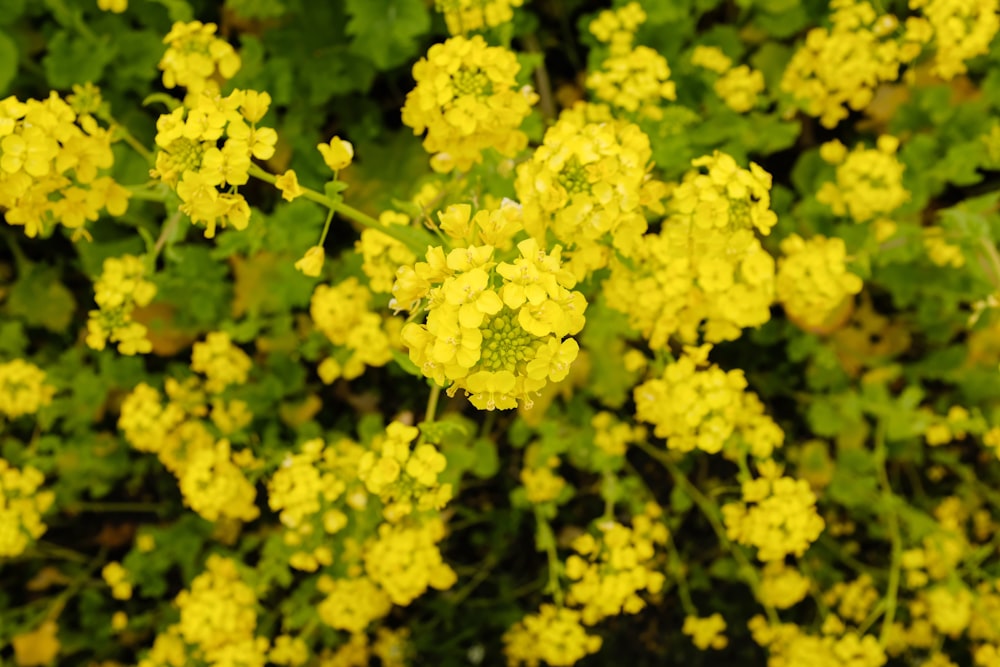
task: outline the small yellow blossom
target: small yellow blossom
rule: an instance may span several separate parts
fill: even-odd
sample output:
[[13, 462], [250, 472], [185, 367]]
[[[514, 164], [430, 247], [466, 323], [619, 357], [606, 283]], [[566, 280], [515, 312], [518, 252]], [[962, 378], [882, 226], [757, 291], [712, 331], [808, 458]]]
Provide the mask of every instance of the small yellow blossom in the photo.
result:
[[306, 276], [313, 277], [320, 277], [325, 260], [325, 249], [321, 246], [317, 245], [308, 249], [306, 253], [302, 258], [295, 262], [295, 268]]
[[46, 620], [31, 632], [15, 635], [11, 640], [14, 652], [14, 661], [17, 667], [43, 667], [52, 663], [59, 654], [61, 647], [58, 637], [58, 626], [53, 620]]
[[275, 185], [281, 193], [284, 200], [291, 201], [302, 195], [304, 191], [299, 184], [295, 170], [289, 169], [275, 179]]
[[317, 147], [321, 154], [325, 163], [330, 170], [336, 172], [350, 165], [354, 156], [354, 149], [351, 143], [336, 136], [325, 144], [318, 144]]
[[566, 608], [558, 608], [551, 604], [542, 604], [538, 613], [527, 615], [503, 634], [504, 649], [508, 667], [537, 667], [541, 660], [554, 667], [570, 667], [588, 655], [597, 652], [603, 643], [599, 636], [588, 635], [580, 620], [580, 612]]
[[728, 640], [723, 633], [726, 628], [726, 623], [721, 614], [715, 613], [708, 617], [686, 616], [682, 628], [683, 633], [690, 636], [695, 646], [701, 650], [713, 649], [718, 650], [724, 649], [728, 644]]
[[98, 8], [103, 11], [117, 13], [122, 13], [126, 11], [128, 7], [128, 0], [97, 0]]

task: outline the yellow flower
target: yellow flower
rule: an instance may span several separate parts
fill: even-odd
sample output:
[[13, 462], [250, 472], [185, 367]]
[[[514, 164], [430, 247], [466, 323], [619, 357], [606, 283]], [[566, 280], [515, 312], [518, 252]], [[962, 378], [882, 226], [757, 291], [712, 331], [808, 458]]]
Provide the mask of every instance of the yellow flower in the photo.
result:
[[512, 8], [521, 6], [525, 0], [435, 0], [435, 8], [443, 14], [449, 31], [453, 36], [497, 26], [510, 21], [513, 17]]
[[298, 181], [296, 171], [289, 169], [275, 179], [275, 185], [279, 190], [286, 201], [292, 201], [301, 195], [303, 191]]
[[47, 620], [42, 623], [33, 631], [27, 633], [16, 635], [10, 640], [14, 650], [14, 660], [17, 667], [43, 667], [51, 663], [59, 654], [61, 647], [58, 637], [58, 626], [53, 620]]
[[726, 623], [721, 614], [715, 613], [705, 618], [694, 616], [686, 616], [681, 632], [690, 636], [695, 646], [701, 650], [713, 649], [720, 650], [727, 646], [728, 640], [723, 633], [726, 627]]
[[806, 241], [794, 233], [781, 242], [781, 249], [785, 256], [779, 262], [776, 284], [777, 297], [791, 319], [808, 330], [820, 329], [836, 315], [839, 307], [847, 300], [862, 290], [862, 279], [846, 270], [846, 248], [842, 239], [817, 236]]
[[175, 22], [163, 41], [168, 47], [158, 66], [163, 72], [163, 83], [166, 88], [186, 87], [189, 94], [196, 95], [204, 91], [219, 92], [218, 79], [227, 80], [233, 77], [241, 66], [241, 59], [229, 43], [215, 36], [217, 26], [213, 23], [204, 24], [199, 21], [185, 22]]
[[603, 643], [599, 636], [588, 635], [581, 622], [581, 612], [567, 608], [559, 608], [551, 604], [542, 604], [538, 613], [527, 615], [503, 634], [504, 651], [509, 667], [529, 666], [536, 667], [543, 661], [554, 667], [570, 667], [588, 655], [597, 652]]
[[295, 262], [295, 268], [307, 276], [312, 277], [317, 277], [321, 275], [325, 259], [325, 249], [321, 246], [312, 246], [302, 258]]
[[128, 0], [97, 0], [98, 9], [115, 13], [122, 13], [126, 11], [128, 6]]
[[327, 143], [317, 145], [325, 163], [332, 171], [336, 172], [350, 165], [354, 156], [354, 149], [351, 143], [336, 136]]

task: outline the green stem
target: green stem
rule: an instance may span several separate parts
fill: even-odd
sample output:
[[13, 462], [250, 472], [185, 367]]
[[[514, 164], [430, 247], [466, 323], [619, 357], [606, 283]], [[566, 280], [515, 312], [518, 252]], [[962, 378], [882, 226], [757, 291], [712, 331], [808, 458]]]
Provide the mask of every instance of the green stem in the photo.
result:
[[334, 213], [334, 209], [329, 209], [328, 212], [318, 245], [323, 248], [330, 228]]
[[162, 508], [162, 504], [154, 502], [76, 502], [66, 508], [66, 511], [70, 513], [105, 513], [128, 512], [135, 512], [158, 513]]
[[163, 202], [167, 199], [168, 193], [163, 187], [156, 186], [151, 188], [149, 184], [144, 184], [140, 185], [125, 186], [130, 192], [130, 198], [139, 200]]
[[[341, 201], [337, 201], [313, 189], [300, 185], [303, 191], [302, 196], [310, 200], [325, 206], [332, 211], [367, 228], [376, 230], [396, 240], [405, 245], [418, 256], [422, 256], [427, 250], [429, 236], [420, 230], [402, 225], [384, 225], [376, 219]], [[276, 177], [263, 169], [255, 163], [251, 163], [248, 173], [252, 176], [273, 185], [276, 181]]]
[[678, 569], [677, 575], [675, 579], [681, 604], [684, 611], [687, 616], [698, 616], [697, 609], [693, 603], [690, 593], [690, 590], [686, 582], [685, 573], [679, 570], [683, 567], [684, 562], [677, 548], [672, 535], [668, 534], [667, 546], [674, 563]]
[[[640, 440], [636, 445], [663, 465], [674, 481], [699, 508], [710, 524], [721, 546], [730, 553], [739, 565], [745, 581], [759, 602], [762, 597], [760, 593], [760, 582], [755, 569], [739, 546], [731, 542], [717, 513], [717, 506], [698, 489], [677, 466], [666, 451], [662, 451]], [[770, 623], [776, 626], [781, 620], [773, 606], [761, 602]]]
[[148, 149], [132, 135], [130, 131], [123, 125], [116, 123], [115, 127], [118, 135], [121, 139], [142, 157], [148, 164], [152, 165], [156, 162], [153, 152]]
[[431, 383], [431, 388], [425, 412], [424, 422], [427, 423], [433, 422], [435, 419], [437, 408], [441, 391], [441, 387], [435, 383]]
[[886, 514], [887, 526], [891, 543], [891, 550], [888, 586], [885, 601], [885, 610], [879, 640], [882, 645], [886, 644], [896, 611], [902, 564], [902, 555], [903, 547], [898, 513], [895, 508], [895, 499], [888, 476], [886, 464], [888, 455], [885, 439], [885, 428], [881, 419], [876, 425], [874, 457], [876, 462], [876, 471], [881, 489], [882, 503]]
[[156, 261], [161, 251], [166, 244], [169, 237], [173, 235], [181, 219], [182, 213], [179, 208], [171, 216], [164, 225], [160, 235], [157, 239], [152, 252], [149, 262], [152, 267], [155, 267]]
[[538, 527], [538, 531], [547, 556], [548, 566], [548, 584], [545, 591], [552, 594], [557, 607], [562, 607], [564, 602], [563, 591], [559, 580], [561, 565], [557, 552], [555, 536], [550, 525], [547, 520], [541, 513], [540, 509], [536, 506], [534, 513]]

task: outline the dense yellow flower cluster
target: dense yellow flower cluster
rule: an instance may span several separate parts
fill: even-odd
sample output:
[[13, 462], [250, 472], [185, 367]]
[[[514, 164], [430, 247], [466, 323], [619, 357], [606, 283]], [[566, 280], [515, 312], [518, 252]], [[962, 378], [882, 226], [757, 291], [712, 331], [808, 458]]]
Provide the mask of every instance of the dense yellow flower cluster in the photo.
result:
[[322, 576], [317, 585], [317, 589], [327, 595], [316, 607], [320, 620], [328, 626], [354, 634], [361, 633], [374, 621], [386, 616], [392, 608], [392, 602], [387, 594], [369, 578], [345, 579], [333, 579], [327, 576]]
[[896, 156], [900, 140], [889, 135], [883, 135], [878, 138], [875, 149], [859, 145], [849, 152], [843, 144], [836, 140], [822, 144], [819, 155], [827, 162], [837, 165], [835, 182], [823, 183], [816, 195], [816, 199], [829, 206], [837, 216], [849, 215], [855, 222], [867, 222], [889, 214], [909, 200], [909, 193], [902, 185], [904, 166]]
[[232, 343], [230, 336], [224, 332], [212, 332], [207, 335], [205, 341], [194, 343], [192, 351], [191, 369], [206, 376], [204, 387], [209, 393], [220, 393], [231, 385], [240, 385], [245, 383], [253, 364], [249, 356], [241, 349]]
[[389, 521], [395, 523], [415, 511], [440, 510], [452, 497], [452, 484], [439, 484], [438, 477], [445, 469], [447, 463], [444, 456], [431, 444], [417, 444], [411, 451], [411, 443], [419, 435], [419, 429], [393, 421], [386, 429], [384, 436], [377, 436], [371, 445], [372, 449], [361, 457], [358, 466], [358, 476], [365, 484], [369, 492], [379, 497], [383, 503], [383, 515]]
[[841, 306], [853, 296], [861, 291], [863, 284], [859, 277], [849, 272], [846, 267], [846, 248], [843, 240], [837, 237], [829, 238], [821, 235], [805, 240], [796, 234], [792, 234], [779, 245], [784, 256], [779, 260], [776, 281], [777, 300], [781, 303], [790, 319], [808, 329], [822, 328], [832, 317], [836, 317]]
[[685, 348], [685, 353], [674, 363], [667, 366], [661, 378], [651, 379], [636, 387], [634, 393], [637, 420], [653, 424], [655, 436], [665, 439], [668, 449], [686, 452], [698, 449], [711, 454], [722, 452], [737, 459], [748, 453], [758, 458], [766, 458], [783, 443], [784, 433], [764, 411], [764, 406], [755, 393], [745, 391], [747, 384], [743, 371], [736, 369], [727, 372], [714, 365], [706, 366], [710, 345], [699, 348]]
[[156, 140], [157, 149], [155, 168], [150, 174], [172, 187], [183, 202], [179, 209], [188, 216], [193, 224], [204, 224], [206, 238], [214, 238], [217, 227], [231, 226], [241, 231], [249, 225], [250, 207], [237, 189], [248, 182], [252, 158], [266, 160], [274, 155], [277, 133], [271, 128], [257, 125], [270, 107], [271, 97], [265, 92], [236, 90], [226, 96], [204, 93], [189, 96], [184, 105], [158, 117]]
[[104, 261], [101, 275], [94, 284], [95, 300], [99, 310], [89, 311], [87, 345], [93, 349], [102, 351], [108, 342], [116, 343], [119, 353], [129, 355], [150, 353], [152, 345], [147, 336], [147, 327], [133, 319], [133, 313], [136, 307], [143, 307], [149, 304], [156, 294], [156, 286], [144, 278], [147, 269], [141, 257], [126, 255], [117, 258], [109, 258]]
[[906, 22], [907, 34], [915, 41], [921, 42], [932, 41], [935, 47], [931, 72], [947, 80], [966, 72], [966, 61], [976, 56], [988, 53], [990, 44], [1000, 27], [1000, 4], [995, 0], [910, 0], [909, 8], [920, 11], [923, 17], [909, 17]]
[[744, 545], [756, 547], [758, 559], [765, 562], [784, 559], [789, 553], [800, 557], [819, 536], [826, 524], [816, 511], [816, 497], [806, 481], [782, 476], [782, 469], [769, 459], [758, 465], [759, 477], [742, 482], [742, 501], [724, 504], [722, 511], [728, 537]]
[[740, 168], [732, 157], [718, 152], [692, 161], [694, 167], [673, 190], [667, 204], [667, 216], [658, 234], [647, 234], [629, 262], [613, 261], [611, 276], [603, 285], [610, 306], [628, 314], [630, 325], [644, 335], [653, 349], [663, 348], [675, 333], [682, 341], [695, 342], [702, 326], [705, 341], [716, 342], [738, 338], [743, 327], [758, 326], [769, 320], [774, 293], [774, 260], [761, 246], [753, 231], [767, 234], [776, 222], [776, 215], [770, 208], [771, 176], [753, 162], [748, 171]]
[[758, 593], [761, 603], [777, 609], [785, 609], [793, 606], [804, 599], [812, 586], [811, 580], [794, 567], [786, 564], [783, 559], [767, 562], [763, 569]]
[[558, 608], [551, 604], [542, 604], [537, 614], [527, 615], [503, 635], [504, 651], [507, 658], [508, 667], [538, 667], [543, 661], [553, 667], [568, 667], [600, 649], [602, 641], [599, 636], [589, 635], [581, 622], [581, 612], [565, 608]]
[[179, 486], [186, 504], [207, 520], [216, 521], [221, 518], [251, 521], [259, 517], [259, 510], [255, 503], [256, 490], [253, 484], [247, 480], [242, 470], [236, 463], [228, 440], [218, 440], [212, 447], [200, 447], [189, 455], [183, 472], [179, 478]]
[[614, 521], [598, 521], [599, 537], [587, 532], [575, 539], [571, 545], [575, 553], [566, 560], [566, 576], [573, 582], [567, 592], [567, 604], [580, 608], [582, 622], [587, 625], [593, 625], [608, 617], [624, 613], [636, 614], [647, 605], [639, 595], [643, 591], [656, 595], [662, 590], [665, 580], [654, 561], [657, 547], [665, 544], [668, 538], [667, 528], [661, 520], [662, 509], [650, 502], [642, 513], [633, 517], [631, 528]]
[[417, 85], [408, 95], [402, 110], [402, 121], [417, 134], [427, 133], [423, 143], [425, 149], [432, 154], [431, 165], [437, 172], [448, 172], [456, 169], [465, 171], [482, 160], [482, 151], [491, 148], [506, 156], [512, 156], [527, 145], [527, 136], [518, 129], [538, 97], [529, 87], [518, 90], [515, 76], [520, 68], [514, 53], [502, 47], [490, 47], [480, 35], [469, 38], [458, 36], [431, 47], [426, 56], [414, 65], [412, 73]]
[[35, 414], [42, 407], [50, 404], [56, 390], [53, 386], [46, 384], [46, 372], [35, 365], [22, 359], [15, 359], [5, 363], [0, 363], [0, 415], [12, 420], [24, 415]]
[[664, 116], [660, 106], [662, 100], [676, 100], [676, 85], [670, 79], [671, 72], [667, 60], [655, 50], [645, 46], [633, 46], [635, 31], [645, 22], [646, 16], [639, 3], [633, 2], [616, 10], [605, 10], [590, 24], [590, 31], [598, 40], [609, 44], [609, 55], [598, 68], [590, 71], [586, 80], [586, 86], [593, 91], [597, 98], [627, 112], [654, 119], [660, 119]]
[[[243, 383], [251, 364], [248, 356], [230, 342], [228, 334], [209, 334], [207, 342], [196, 344], [192, 356], [192, 370], [207, 374], [206, 381], [193, 376], [182, 383], [169, 377], [164, 386], [169, 399], [165, 406], [159, 391], [142, 382], [122, 401], [118, 425], [128, 442], [139, 451], [155, 453], [165, 467], [176, 476], [185, 504], [209, 521], [228, 520], [251, 521], [259, 516], [255, 487], [244, 475], [243, 468], [256, 464], [249, 450], [233, 452], [229, 440], [217, 438], [217, 433], [230, 434], [247, 426], [253, 418], [244, 401], [213, 398], [210, 414], [207, 395], [222, 392], [232, 383]], [[208, 416], [216, 432], [203, 419]]]
[[458, 35], [493, 27], [509, 22], [513, 17], [513, 8], [521, 6], [525, 0], [435, 0], [435, 7], [437, 11], [443, 14], [449, 31], [453, 35]]
[[901, 61], [906, 57], [915, 57], [918, 52], [906, 53], [890, 34], [899, 26], [896, 18], [890, 15], [879, 15], [869, 2], [855, 0], [832, 0], [831, 28], [814, 28], [807, 33], [805, 42], [793, 55], [784, 72], [780, 88], [795, 98], [807, 114], [819, 118], [823, 127], [832, 128], [849, 115], [849, 109], [863, 110], [873, 99], [875, 90], [880, 83], [896, 81]]
[[168, 47], [157, 66], [163, 71], [163, 83], [166, 88], [185, 87], [191, 96], [196, 96], [204, 92], [214, 94], [219, 92], [221, 84], [234, 76], [241, 66], [241, 59], [229, 43], [215, 35], [217, 28], [215, 23], [187, 22], [175, 22], [163, 41]]
[[401, 269], [392, 292], [401, 303], [412, 303], [427, 297], [427, 323], [410, 322], [402, 329], [402, 339], [409, 348], [410, 359], [441, 387], [449, 384], [449, 396], [462, 388], [477, 408], [486, 410], [515, 408], [519, 402], [529, 407], [533, 402], [530, 396], [543, 388], [548, 381], [558, 382], [566, 377], [580, 347], [569, 337], [583, 329], [586, 301], [580, 292], [571, 290], [577, 281], [561, 264], [561, 245], [546, 253], [533, 238], [518, 243], [518, 257], [512, 262], [496, 262], [492, 245], [476, 245], [452, 250], [446, 254], [442, 246], [429, 248], [425, 261]]
[[212, 667], [227, 667], [231, 665], [264, 666], [270, 641], [263, 637], [255, 637], [257, 618], [257, 598], [252, 588], [242, 580], [233, 560], [212, 554], [207, 558], [204, 571], [192, 581], [189, 589], [181, 592], [175, 601], [181, 615], [174, 631], [188, 646], [189, 659], [202, 660]]
[[681, 631], [692, 638], [692, 643], [701, 650], [713, 649], [720, 650], [728, 646], [728, 638], [723, 634], [726, 628], [726, 623], [721, 614], [715, 613], [707, 617], [687, 616], [684, 621]]
[[370, 291], [355, 278], [351, 277], [334, 286], [328, 285], [317, 285], [310, 303], [310, 315], [316, 327], [338, 349], [321, 363], [318, 369], [321, 380], [328, 384], [342, 377], [349, 380], [359, 377], [367, 367], [381, 367], [392, 359], [393, 340], [389, 337], [399, 331], [400, 319], [384, 316], [372, 311], [372, 296]]
[[47, 528], [40, 518], [51, 506], [55, 498], [51, 491], [39, 491], [44, 481], [44, 474], [30, 465], [20, 469], [13, 467], [6, 459], [0, 458], [0, 559], [14, 557], [23, 553], [33, 541], [42, 536]]
[[74, 236], [83, 233], [86, 222], [97, 220], [102, 210], [116, 216], [125, 214], [131, 193], [106, 175], [114, 163], [111, 131], [99, 126], [94, 117], [82, 108], [79, 112], [53, 91], [47, 99], [19, 101], [14, 95], [0, 100], [0, 207], [8, 224], [23, 227], [27, 237], [47, 236], [57, 223], [75, 231]]
[[[355, 242], [355, 249], [363, 258], [362, 270], [368, 278], [368, 286], [371, 291], [377, 293], [391, 293], [396, 273], [401, 266], [412, 265], [416, 260], [416, 255], [402, 243], [375, 229], [366, 228], [361, 232], [359, 240]], [[410, 218], [405, 214], [393, 211], [384, 211], [377, 220], [384, 226], [397, 225], [409, 226]]]
[[[357, 478], [358, 463], [365, 450], [362, 446], [346, 438], [329, 445], [318, 437], [303, 443], [300, 453], [286, 456], [267, 484], [269, 504], [272, 510], [280, 512], [279, 518], [286, 530], [283, 534], [285, 544], [295, 549], [288, 560], [293, 568], [312, 572], [333, 562], [333, 553], [328, 543], [328, 536], [338, 533], [348, 524], [348, 516], [342, 509], [363, 510], [368, 501], [363, 485]], [[347, 504], [346, 509], [340, 506], [341, 499]]]
[[443, 520], [437, 516], [417, 523], [380, 524], [377, 535], [365, 543], [364, 564], [367, 575], [385, 591], [394, 604], [405, 606], [421, 595], [430, 587], [440, 590], [447, 590], [455, 584], [457, 576], [450, 566], [442, 559], [438, 544], [444, 537], [446, 532]]
[[807, 665], [819, 667], [841, 667], [846, 664], [855, 667], [882, 667], [887, 661], [886, 653], [875, 636], [869, 635], [860, 636], [853, 632], [847, 631], [842, 622], [835, 616], [828, 616], [823, 626], [823, 633], [817, 636], [809, 634], [793, 623], [781, 623], [770, 626], [764, 617], [759, 615], [752, 618], [748, 625], [755, 642], [769, 651], [768, 667], [783, 667], [793, 665]]
[[518, 197], [523, 207], [524, 227], [529, 234], [543, 244], [549, 231], [561, 243], [573, 250], [574, 272], [579, 278], [606, 265], [612, 245], [627, 255], [634, 252], [647, 228], [644, 206], [662, 213], [659, 201], [664, 189], [663, 183], [650, 179], [648, 172], [652, 168], [649, 138], [635, 125], [624, 121], [586, 122], [584, 113], [564, 113], [558, 122], [546, 132], [542, 145], [536, 148], [530, 160], [519, 165], [515, 185]]

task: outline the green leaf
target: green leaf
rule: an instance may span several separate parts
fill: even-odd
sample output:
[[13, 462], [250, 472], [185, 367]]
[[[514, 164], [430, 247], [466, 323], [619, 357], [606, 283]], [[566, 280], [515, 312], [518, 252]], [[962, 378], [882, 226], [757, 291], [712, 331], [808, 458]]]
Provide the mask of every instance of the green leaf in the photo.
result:
[[488, 438], [478, 438], [473, 442], [472, 447], [473, 460], [469, 469], [471, 473], [482, 479], [486, 479], [496, 475], [500, 467], [500, 463], [496, 443], [492, 440]]
[[75, 84], [82, 84], [101, 80], [106, 66], [117, 54], [117, 46], [107, 36], [97, 42], [87, 39], [67, 30], [61, 30], [49, 41], [46, 55], [42, 61], [49, 84], [54, 89], [69, 89]]
[[6, 309], [10, 315], [21, 318], [28, 326], [40, 326], [57, 333], [64, 333], [72, 321], [76, 307], [76, 303], [71, 292], [59, 281], [59, 271], [56, 267], [33, 265], [15, 284], [11, 290]]
[[401, 64], [418, 51], [418, 39], [430, 29], [430, 17], [426, 4], [421, 0], [346, 0], [347, 11], [351, 17], [346, 31], [353, 36], [350, 50], [369, 59], [380, 69], [386, 69]]
[[17, 73], [18, 67], [18, 50], [16, 45], [8, 35], [0, 30], [0, 96], [4, 96]]

